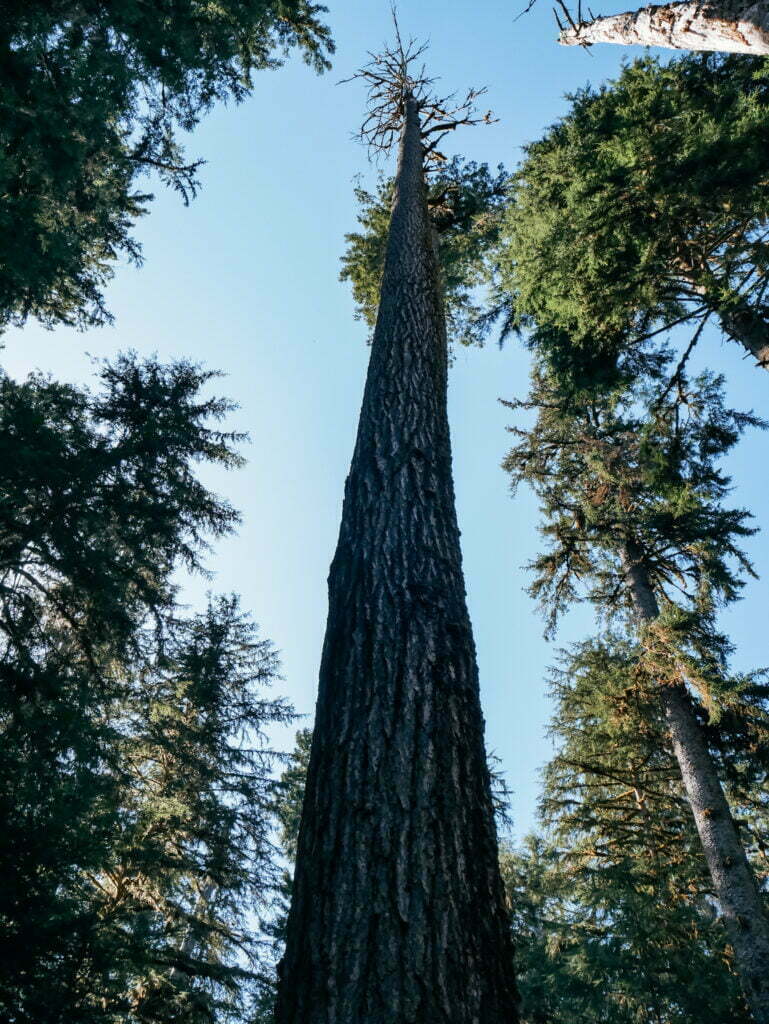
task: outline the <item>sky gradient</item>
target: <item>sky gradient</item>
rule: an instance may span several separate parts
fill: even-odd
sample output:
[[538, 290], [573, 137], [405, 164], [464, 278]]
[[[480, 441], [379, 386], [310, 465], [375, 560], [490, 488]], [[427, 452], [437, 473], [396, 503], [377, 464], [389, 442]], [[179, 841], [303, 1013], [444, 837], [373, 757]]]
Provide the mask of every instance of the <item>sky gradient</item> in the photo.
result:
[[[135, 231], [144, 248], [144, 268], [119, 267], [106, 295], [116, 326], [82, 333], [63, 328], [50, 332], [32, 324], [7, 334], [2, 365], [14, 377], [38, 368], [62, 380], [89, 381], [95, 372], [87, 354], [103, 358], [125, 349], [199, 361], [228, 375], [215, 386], [240, 404], [229, 426], [250, 433], [246, 468], [232, 473], [206, 471], [204, 479], [243, 512], [238, 535], [217, 544], [208, 562], [215, 579], [185, 582], [184, 600], [197, 605], [207, 590], [236, 592], [282, 653], [285, 692], [301, 713], [312, 716], [326, 612], [326, 576], [336, 542], [344, 483], [353, 446], [368, 354], [365, 325], [356, 321], [348, 286], [337, 281], [344, 234], [355, 228], [354, 183], [373, 183], [377, 172], [353, 136], [365, 106], [361, 83], [339, 85], [391, 34], [386, 2], [337, 0], [327, 14], [338, 46], [333, 70], [319, 79], [296, 58], [278, 71], [260, 73], [249, 101], [213, 111], [189, 140], [189, 156], [204, 156], [201, 193], [189, 208], [155, 182], [156, 200]], [[513, 794], [512, 812], [519, 837], [534, 825], [540, 769], [550, 754], [545, 676], [557, 648], [592, 631], [592, 613], [583, 607], [568, 616], [554, 644], [543, 641], [541, 619], [523, 589], [527, 580], [523, 567], [538, 551], [536, 503], [528, 492], [511, 499], [499, 464], [510, 442], [505, 430], [512, 414], [497, 401], [526, 393], [529, 356], [515, 339], [505, 346], [457, 351], [449, 380], [457, 497], [469, 602], [476, 637], [489, 748], [500, 758]], [[553, 15], [544, 0], [517, 22], [518, 6], [493, 0], [401, 0], [399, 14], [403, 34], [430, 40], [429, 66], [447, 92], [484, 84], [499, 124], [456, 132], [445, 152], [515, 168], [523, 146], [567, 109], [564, 94], [614, 76], [633, 52], [610, 46], [585, 51], [557, 46]], [[739, 408], [764, 409], [769, 377], [742, 360], [739, 348], [711, 333], [700, 344], [695, 363], [728, 374], [730, 401]], [[737, 645], [736, 665], [748, 669], [766, 663], [767, 583], [751, 581], [741, 602], [722, 619]], [[735, 504], [752, 509], [760, 526], [769, 512], [769, 489], [764, 464], [769, 436], [748, 436], [729, 463], [737, 484]], [[760, 575], [769, 574], [769, 542], [761, 535], [748, 544]], [[624, 9], [618, 4], [601, 6], [601, 14]], [[276, 739], [289, 746], [290, 733]]]

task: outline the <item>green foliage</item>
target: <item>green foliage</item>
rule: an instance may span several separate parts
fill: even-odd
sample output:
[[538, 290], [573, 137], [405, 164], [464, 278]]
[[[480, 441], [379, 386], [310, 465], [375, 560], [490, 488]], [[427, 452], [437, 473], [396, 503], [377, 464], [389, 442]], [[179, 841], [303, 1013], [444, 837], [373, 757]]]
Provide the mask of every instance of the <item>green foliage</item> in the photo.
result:
[[129, 355], [101, 368], [102, 392], [96, 395], [34, 375], [21, 385], [5, 377], [0, 380], [0, 452], [3, 462], [0, 508], [0, 558], [5, 570], [1, 626], [12, 636], [35, 620], [42, 630], [51, 615], [61, 616], [87, 651], [97, 652], [101, 645], [125, 643], [145, 613], [169, 605], [173, 592], [169, 573], [176, 562], [197, 570], [206, 535], [218, 536], [230, 531], [239, 517], [227, 503], [207, 490], [195, 477], [194, 466], [200, 460], [232, 467], [241, 461], [231, 445], [242, 438], [211, 427], [232, 408], [225, 399], [201, 397], [200, 390], [216, 375], [184, 362], [166, 366]]
[[742, 539], [754, 532], [748, 512], [723, 506], [731, 485], [719, 462], [731, 450], [747, 427], [764, 425], [754, 415], [732, 411], [724, 405], [721, 379], [705, 375], [690, 383], [679, 373], [662, 395], [660, 382], [666, 378], [669, 355], [657, 353], [650, 373], [627, 386], [605, 394], [569, 392], [552, 372], [535, 366], [529, 398], [509, 404], [512, 409], [532, 411], [536, 417], [531, 426], [511, 428], [518, 440], [504, 461], [514, 489], [525, 480], [541, 500], [546, 551], [531, 564], [536, 576], [529, 592], [543, 603], [551, 632], [560, 614], [574, 601], [586, 596], [607, 616], [632, 611], [623, 562], [628, 543], [638, 550], [663, 613], [644, 633], [650, 670], [653, 664], [661, 681], [679, 679], [683, 670], [713, 711], [737, 696], [751, 680], [730, 678], [726, 666], [731, 644], [715, 629], [716, 608], [737, 599], [750, 565], [741, 548]]
[[178, 568], [198, 569], [207, 538], [229, 531], [237, 518], [232, 509], [198, 482], [195, 463], [237, 465], [236, 435], [215, 429], [230, 403], [199, 394], [213, 375], [184, 362], [167, 366], [126, 356], [101, 370], [102, 390], [95, 394], [35, 376], [20, 384], [3, 378], [0, 405], [0, 629], [0, 811], [5, 825], [0, 843], [0, 1016], [17, 1024], [88, 1024], [149, 1020], [200, 1021], [241, 1019], [256, 946], [243, 912], [265, 897], [276, 880], [271, 864], [269, 759], [258, 736], [266, 723], [290, 717], [285, 704], [262, 697], [261, 690], [276, 674], [275, 656], [229, 598], [213, 601], [202, 616], [179, 616], [172, 576]]
[[[481, 343], [503, 309], [485, 310], [477, 299], [476, 290], [494, 275], [494, 259], [509, 180], [502, 165], [493, 174], [486, 165], [455, 158], [440, 166], [428, 182], [428, 206], [438, 239], [439, 260], [444, 279], [445, 309], [450, 340], [463, 344]], [[347, 249], [343, 257], [340, 278], [351, 282], [358, 318], [362, 319], [373, 329], [376, 319], [387, 240], [393, 189], [393, 179], [382, 180], [374, 194], [359, 188], [355, 192], [361, 208], [358, 218], [362, 231], [346, 235]]]
[[[524, 1024], [697, 1024], [706, 1019], [732, 1024], [750, 1021], [733, 968], [725, 932], [710, 891], [710, 881], [674, 760], [667, 748], [654, 689], [639, 671], [639, 651], [633, 644], [614, 636], [601, 641], [588, 641], [566, 654], [551, 683], [556, 705], [551, 730], [559, 749], [546, 771], [543, 817], [547, 838], [529, 838], [521, 851], [504, 851], [502, 864], [511, 898]], [[737, 748], [730, 756], [747, 762], [751, 756]]]
[[[547, 768], [541, 812], [546, 838], [529, 838], [521, 851], [504, 851], [502, 862], [511, 899], [524, 1024], [699, 1024], [704, 1020], [744, 1024], [750, 1020], [732, 965], [732, 957], [675, 759], [669, 749], [654, 680], [645, 669], [638, 642], [611, 634], [579, 644], [564, 654], [550, 681], [555, 707], [550, 729], [557, 751]], [[717, 727], [701, 722], [723, 776], [759, 880], [767, 878], [767, 864], [757, 840], [769, 824], [760, 782], [769, 767], [769, 687], [757, 685], [749, 699], [750, 712]]]
[[296, 857], [299, 829], [312, 741], [312, 730], [307, 728], [296, 732], [294, 749], [277, 785], [275, 801], [276, 815], [280, 825], [280, 845], [287, 858], [293, 863]]
[[504, 246], [500, 261], [500, 281], [521, 320], [533, 318], [539, 328], [532, 340], [563, 376], [568, 369], [583, 381], [615, 371], [617, 354], [635, 348], [650, 332], [663, 330], [682, 320], [700, 321], [714, 313], [728, 331], [732, 315], [751, 311], [765, 322], [769, 316], [764, 297], [769, 279], [767, 220], [769, 213], [769, 82], [762, 59], [696, 54], [664, 65], [647, 57], [625, 67], [618, 80], [597, 90], [588, 87], [571, 97], [571, 110], [543, 138], [527, 147], [525, 161], [513, 180], [512, 198], [503, 228]]
[[130, 233], [133, 221], [145, 211], [152, 196], [135, 188], [136, 177], [149, 170], [188, 199], [196, 192], [198, 162], [186, 162], [178, 134], [191, 130], [214, 103], [232, 98], [239, 101], [251, 90], [253, 72], [278, 65], [279, 55], [297, 47], [318, 71], [328, 66], [326, 55], [334, 50], [327, 30], [318, 19], [324, 9], [308, 0], [221, 0], [215, 4], [192, 0], [121, 0], [107, 4], [83, 4], [68, 0], [20, 0], [3, 6], [3, 59], [0, 72], [0, 236], [0, 329], [34, 315], [49, 327], [58, 322], [86, 326], [110, 319], [101, 293], [116, 258], [140, 261], [140, 250]]
[[263, 931], [270, 943], [269, 958], [271, 969], [263, 970], [252, 1024], [275, 1024], [273, 1011], [277, 985], [277, 965], [285, 948], [286, 930], [293, 889], [293, 868], [296, 858], [299, 830], [312, 742], [312, 729], [303, 729], [296, 732], [294, 750], [285, 758], [285, 767], [274, 787], [272, 809], [279, 827], [279, 841], [281, 849], [291, 868], [282, 872], [281, 878], [273, 897], [270, 916], [262, 922]]

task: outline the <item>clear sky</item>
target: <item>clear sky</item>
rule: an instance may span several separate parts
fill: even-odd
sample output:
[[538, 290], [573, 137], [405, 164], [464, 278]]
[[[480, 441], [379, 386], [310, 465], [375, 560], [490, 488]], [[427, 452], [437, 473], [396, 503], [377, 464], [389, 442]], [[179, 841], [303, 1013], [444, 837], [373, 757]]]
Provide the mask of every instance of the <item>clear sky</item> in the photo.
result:
[[[168, 359], [185, 356], [227, 373], [217, 387], [240, 404], [231, 427], [249, 432], [248, 466], [234, 473], [208, 473], [206, 479], [243, 511], [239, 535], [219, 544], [209, 560], [214, 582], [193, 581], [184, 588], [187, 601], [197, 604], [206, 590], [235, 591], [282, 653], [285, 692], [303, 714], [312, 715], [326, 611], [326, 577], [337, 536], [344, 480], [352, 451], [368, 353], [365, 326], [355, 321], [348, 286], [337, 281], [344, 234], [355, 227], [354, 180], [372, 181], [375, 173], [353, 136], [365, 102], [360, 84], [337, 85], [391, 34], [386, 0], [330, 0], [329, 21], [338, 46], [334, 69], [320, 79], [296, 59], [278, 71], [260, 73], [249, 101], [213, 111], [189, 140], [189, 153], [209, 160], [202, 171], [203, 191], [189, 208], [157, 184], [152, 212], [136, 228], [147, 261], [141, 270], [121, 266], [107, 292], [116, 326], [80, 334], [68, 328], [48, 332], [33, 324], [7, 335], [2, 365], [15, 377], [37, 367], [65, 380], [86, 381], [93, 375], [87, 353], [103, 358], [128, 347]], [[467, 587], [477, 643], [488, 745], [500, 757], [514, 795], [512, 808], [518, 836], [533, 827], [541, 767], [550, 754], [544, 677], [558, 647], [592, 630], [592, 615], [584, 608], [569, 616], [554, 644], [546, 643], [521, 567], [538, 552], [536, 504], [526, 492], [511, 500], [500, 464], [509, 442], [505, 429], [511, 414], [496, 401], [525, 393], [529, 357], [515, 340], [503, 349], [460, 350], [450, 375], [450, 405], [458, 502]], [[447, 91], [483, 84], [500, 124], [458, 132], [446, 151], [513, 168], [525, 142], [535, 139], [566, 109], [565, 93], [615, 76], [631, 52], [611, 46], [591, 50], [558, 47], [550, 4], [544, 0], [517, 22], [518, 4], [497, 0], [399, 0], [402, 33], [430, 39], [429, 65]], [[740, 408], [766, 409], [769, 375], [753, 368], [714, 333], [700, 343], [699, 363], [728, 373], [730, 399]], [[767, 664], [767, 592], [764, 580], [750, 583], [743, 600], [723, 621], [737, 644], [740, 667]], [[760, 525], [769, 512], [766, 460], [769, 435], [746, 439], [731, 463], [737, 485], [735, 502], [753, 510]], [[759, 572], [769, 574], [769, 543], [760, 536], [749, 544]], [[622, 3], [601, 6], [602, 13], [624, 9]]]

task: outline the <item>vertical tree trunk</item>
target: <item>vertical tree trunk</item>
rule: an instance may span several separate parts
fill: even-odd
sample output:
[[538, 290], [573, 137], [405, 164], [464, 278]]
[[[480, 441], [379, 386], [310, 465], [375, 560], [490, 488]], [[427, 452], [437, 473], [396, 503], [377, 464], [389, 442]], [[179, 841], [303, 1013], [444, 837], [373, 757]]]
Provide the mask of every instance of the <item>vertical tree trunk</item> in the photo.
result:
[[499, 869], [473, 639], [466, 606], [453, 489], [446, 403], [447, 351], [439, 276], [426, 205], [419, 112], [415, 99], [407, 97], [381, 297], [354, 454], [347, 482], [338, 547], [329, 574], [329, 612], [285, 952], [280, 968], [276, 1017], [279, 1024], [511, 1024], [517, 1020], [509, 923]]
[[[769, 1024], [769, 925], [755, 877], [748, 861], [702, 730], [697, 720], [690, 696], [683, 685], [662, 685], [661, 699], [675, 754], [700, 838], [717, 898], [724, 916], [746, 998], [757, 1024]], [[630, 541], [623, 552], [623, 564], [637, 617], [643, 623], [652, 622], [660, 613], [640, 552]]]
[[696, 1], [654, 5], [625, 13], [597, 18], [569, 26], [561, 31], [558, 41], [564, 45], [590, 45], [596, 43], [651, 46], [697, 51], [714, 51], [760, 55], [769, 55], [769, 4], [764, 0], [749, 3], [742, 0], [714, 0], [707, 2]]

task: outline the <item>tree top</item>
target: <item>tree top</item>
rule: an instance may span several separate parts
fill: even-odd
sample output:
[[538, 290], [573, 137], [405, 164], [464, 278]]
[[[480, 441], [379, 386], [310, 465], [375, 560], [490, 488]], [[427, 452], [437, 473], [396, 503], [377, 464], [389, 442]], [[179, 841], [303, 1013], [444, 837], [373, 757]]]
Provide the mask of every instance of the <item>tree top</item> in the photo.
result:
[[366, 83], [368, 91], [367, 113], [357, 136], [374, 156], [386, 155], [398, 141], [405, 119], [408, 98], [415, 100], [420, 117], [426, 165], [439, 163], [447, 159], [437, 149], [439, 142], [450, 132], [461, 126], [495, 123], [492, 112], [478, 113], [477, 100], [487, 92], [486, 88], [469, 88], [461, 100], [456, 92], [439, 97], [433, 89], [438, 78], [429, 76], [422, 59], [428, 48], [428, 43], [409, 38], [405, 43], [401, 34], [396, 11], [392, 8], [395, 42], [384, 45], [380, 53], [368, 52], [370, 60], [344, 82], [361, 79]]

